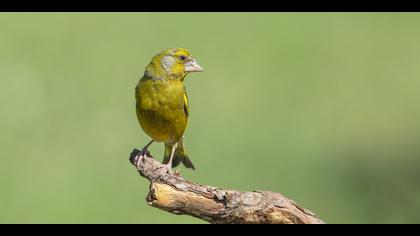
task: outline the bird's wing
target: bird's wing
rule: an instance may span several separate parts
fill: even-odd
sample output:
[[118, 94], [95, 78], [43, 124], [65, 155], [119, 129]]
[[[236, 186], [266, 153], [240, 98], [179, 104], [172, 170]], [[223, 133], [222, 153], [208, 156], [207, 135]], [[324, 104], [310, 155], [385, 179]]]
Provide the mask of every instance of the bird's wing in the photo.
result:
[[188, 101], [188, 97], [186, 92], [184, 92], [184, 111], [187, 117], [189, 116], [189, 108]]

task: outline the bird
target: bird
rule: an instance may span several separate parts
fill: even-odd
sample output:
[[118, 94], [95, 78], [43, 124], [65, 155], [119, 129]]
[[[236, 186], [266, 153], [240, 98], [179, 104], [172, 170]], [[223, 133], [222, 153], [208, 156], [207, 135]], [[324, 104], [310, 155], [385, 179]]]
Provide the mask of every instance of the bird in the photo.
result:
[[164, 166], [168, 171], [182, 163], [187, 168], [196, 169], [186, 153], [183, 140], [188, 121], [189, 113], [189, 107], [188, 98], [184, 84], [184, 80], [189, 73], [196, 72], [203, 72], [202, 68], [187, 49], [183, 48], [168, 48], [155, 55], [145, 69], [144, 74], [135, 87], [136, 111], [137, 118], [140, 125], [143, 130], [152, 140], [144, 146], [141, 152], [142, 156], [148, 154], [148, 147], [154, 142], [163, 142], [165, 147], [163, 162]]

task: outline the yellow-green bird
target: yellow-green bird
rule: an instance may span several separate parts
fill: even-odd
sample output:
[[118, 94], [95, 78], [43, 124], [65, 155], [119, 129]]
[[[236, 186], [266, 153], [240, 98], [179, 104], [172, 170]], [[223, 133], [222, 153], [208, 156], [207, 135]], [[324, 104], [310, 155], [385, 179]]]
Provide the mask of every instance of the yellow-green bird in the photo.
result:
[[138, 83], [135, 89], [136, 107], [137, 118], [142, 128], [152, 139], [142, 150], [143, 155], [147, 153], [147, 149], [154, 141], [159, 142], [164, 142], [165, 146], [165, 151], [163, 163], [169, 169], [176, 166], [181, 162], [188, 168], [196, 169], [186, 154], [183, 142], [183, 137], [187, 124], [189, 113], [188, 99], [183, 82], [188, 73], [193, 72], [201, 72], [203, 69], [192, 56], [188, 50], [183, 48], [170, 48], [161, 52], [154, 56], [149, 64], [146, 68], [143, 76]]

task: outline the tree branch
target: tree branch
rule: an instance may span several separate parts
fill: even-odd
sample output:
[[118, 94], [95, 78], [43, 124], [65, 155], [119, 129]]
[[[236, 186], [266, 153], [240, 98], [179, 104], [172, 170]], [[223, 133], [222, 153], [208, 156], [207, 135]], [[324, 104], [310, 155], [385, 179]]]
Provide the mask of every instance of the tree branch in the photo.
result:
[[240, 192], [242, 191], [224, 189], [192, 183], [184, 179], [177, 173], [167, 173], [162, 164], [154, 159], [150, 154], [142, 155], [139, 150], [135, 149], [131, 154], [129, 160], [137, 169], [141, 176], [147, 178], [150, 182], [149, 191], [146, 198], [147, 203], [152, 206], [179, 215], [189, 215], [206, 221], [212, 223], [242, 223], [265, 224], [323, 224], [324, 222], [316, 217], [313, 213], [297, 205], [294, 201], [289, 199], [278, 193], [266, 191]]

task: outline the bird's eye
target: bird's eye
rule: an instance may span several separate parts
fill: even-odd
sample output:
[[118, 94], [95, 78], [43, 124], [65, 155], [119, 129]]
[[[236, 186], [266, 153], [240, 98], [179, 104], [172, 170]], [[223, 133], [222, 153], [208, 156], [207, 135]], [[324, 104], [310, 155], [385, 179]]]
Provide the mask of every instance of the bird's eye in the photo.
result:
[[187, 58], [183, 55], [182, 54], [179, 58], [182, 60], [185, 60]]

